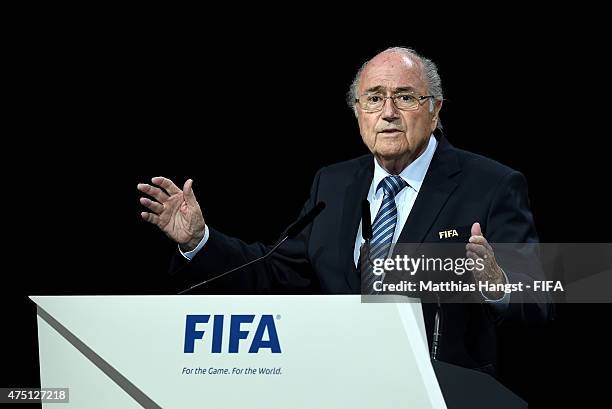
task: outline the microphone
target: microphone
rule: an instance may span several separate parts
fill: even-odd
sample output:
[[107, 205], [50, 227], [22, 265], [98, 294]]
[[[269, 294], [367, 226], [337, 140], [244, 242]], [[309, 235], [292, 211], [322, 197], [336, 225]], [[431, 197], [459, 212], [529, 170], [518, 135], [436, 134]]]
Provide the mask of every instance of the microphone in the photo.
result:
[[285, 234], [286, 238], [283, 238], [282, 241], [286, 240], [287, 238], [291, 239], [298, 235], [300, 232], [316, 218], [326, 206], [325, 202], [318, 202], [312, 209], [301, 218], [288, 227]]
[[371, 219], [370, 206], [370, 202], [365, 198], [362, 202], [362, 236], [366, 243], [369, 243], [373, 236], [372, 231]]
[[364, 199], [361, 204], [362, 206], [362, 215], [361, 219], [362, 233], [362, 237], [364, 241], [363, 249], [364, 253], [364, 261], [368, 261], [370, 268], [373, 264], [370, 258], [370, 242], [373, 236], [372, 231], [371, 217], [370, 208], [370, 204], [368, 200]]
[[291, 239], [296, 236], [319, 215], [326, 206], [325, 202], [318, 202], [310, 211], [293, 223], [285, 230], [285, 232], [273, 247], [264, 255], [239, 266], [196, 284], [176, 294], [178, 295], [182, 295], [194, 289], [226, 275], [246, 267], [262, 260], [268, 257], [276, 251], [287, 239]]

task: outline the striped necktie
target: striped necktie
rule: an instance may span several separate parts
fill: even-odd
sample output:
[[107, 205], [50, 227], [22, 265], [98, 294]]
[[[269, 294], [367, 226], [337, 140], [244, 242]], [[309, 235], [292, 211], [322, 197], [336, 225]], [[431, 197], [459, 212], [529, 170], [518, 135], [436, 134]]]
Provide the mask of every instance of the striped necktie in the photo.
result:
[[[404, 188], [409, 185], [400, 176], [387, 176], [378, 184], [377, 191], [381, 188], [384, 190], [384, 194], [382, 204], [374, 220], [372, 228], [372, 238], [370, 244], [370, 260], [374, 260], [378, 258], [387, 258], [393, 238], [397, 221], [397, 209], [395, 201], [396, 195]], [[377, 280], [381, 280], [383, 276], [375, 276], [372, 272], [372, 268], [365, 269], [367, 273], [367, 281], [366, 288], [370, 294], [374, 293], [372, 285]]]

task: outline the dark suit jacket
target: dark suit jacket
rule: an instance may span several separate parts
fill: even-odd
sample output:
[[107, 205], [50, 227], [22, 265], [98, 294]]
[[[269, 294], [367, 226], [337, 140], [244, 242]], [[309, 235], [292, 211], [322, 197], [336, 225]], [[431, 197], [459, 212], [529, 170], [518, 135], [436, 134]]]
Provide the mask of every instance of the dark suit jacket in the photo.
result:
[[[361, 218], [361, 202], [367, 195], [373, 176], [374, 167], [372, 154], [322, 168], [316, 175], [302, 215], [321, 200], [328, 206], [298, 237], [284, 243], [270, 258], [216, 281], [207, 291], [215, 290], [227, 293], [301, 293], [360, 294], [360, 276], [354, 264], [353, 254], [356, 236]], [[528, 201], [526, 181], [522, 174], [487, 158], [454, 148], [444, 137], [439, 137], [439, 143], [415, 203], [399, 237], [399, 242], [414, 243], [439, 241], [438, 231], [456, 228], [468, 228], [476, 221], [480, 222], [483, 233], [490, 242], [535, 243], [538, 239]], [[443, 304], [444, 328], [438, 359], [469, 368], [478, 368], [493, 373], [496, 360], [496, 325], [502, 318], [487, 304]], [[206, 245], [188, 264], [179, 253], [174, 258], [170, 271], [175, 271], [176, 287], [181, 289], [263, 255], [270, 248], [260, 243], [248, 244], [210, 228], [210, 236]], [[511, 304], [506, 313], [519, 319], [544, 317], [547, 309], [541, 304]], [[435, 304], [423, 304], [424, 317], [430, 345], [432, 336]], [[511, 282], [518, 278], [514, 273], [506, 272]]]

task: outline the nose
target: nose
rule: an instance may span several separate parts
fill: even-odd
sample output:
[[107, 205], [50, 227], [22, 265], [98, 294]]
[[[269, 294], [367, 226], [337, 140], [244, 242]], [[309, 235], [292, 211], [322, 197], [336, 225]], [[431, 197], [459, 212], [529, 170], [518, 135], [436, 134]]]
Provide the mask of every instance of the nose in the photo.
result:
[[382, 118], [390, 123], [399, 117], [399, 113], [392, 98], [388, 96], [385, 100], [382, 111]]

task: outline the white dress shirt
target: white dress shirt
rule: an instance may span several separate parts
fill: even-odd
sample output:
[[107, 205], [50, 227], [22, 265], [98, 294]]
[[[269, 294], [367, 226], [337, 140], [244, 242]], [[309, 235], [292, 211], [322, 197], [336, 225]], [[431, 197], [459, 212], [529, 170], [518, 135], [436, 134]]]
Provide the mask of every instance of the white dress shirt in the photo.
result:
[[[429, 142], [424, 152], [405, 168], [399, 175], [408, 185], [395, 196], [395, 202], [397, 209], [397, 220], [392, 242], [396, 243], [414, 204], [432, 159], [438, 143], [436, 137], [430, 136]], [[374, 159], [374, 174], [367, 197], [370, 204], [371, 223], [373, 224], [377, 213], [382, 204], [384, 193], [384, 189], [376, 190], [380, 182], [386, 177], [391, 175]], [[355, 239], [354, 256], [354, 262], [356, 266], [359, 260], [360, 248], [364, 241], [362, 237], [362, 227], [361, 222]]]

